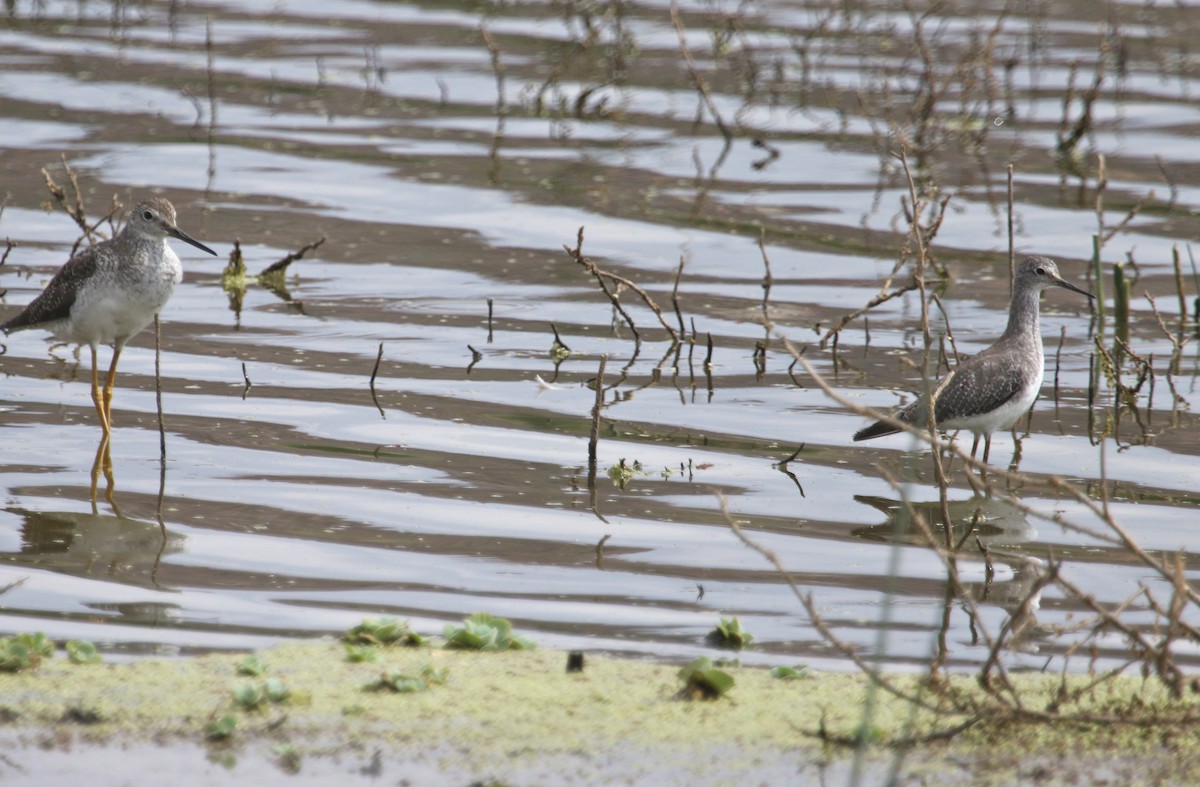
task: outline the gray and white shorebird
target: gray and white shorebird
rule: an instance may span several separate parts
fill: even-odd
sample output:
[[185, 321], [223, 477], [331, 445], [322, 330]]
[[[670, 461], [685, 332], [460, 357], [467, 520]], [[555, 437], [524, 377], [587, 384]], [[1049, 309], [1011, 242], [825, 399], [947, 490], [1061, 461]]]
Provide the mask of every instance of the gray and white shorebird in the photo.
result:
[[[105, 436], [111, 431], [111, 402], [119, 357], [126, 342], [150, 324], [170, 298], [183, 275], [180, 260], [166, 242], [168, 237], [174, 237], [215, 256], [216, 252], [177, 228], [175, 209], [168, 200], [156, 197], [139, 202], [117, 236], [76, 253], [54, 276], [47, 286], [21, 313], [0, 326], [5, 334], [36, 328], [46, 329], [61, 341], [90, 346], [92, 365], [92, 396]], [[113, 353], [106, 382], [101, 390], [97, 362], [97, 349], [100, 344], [112, 345]]]
[[[1054, 260], [1040, 256], [1031, 256], [1022, 261], [1016, 272], [1007, 328], [997, 342], [976, 355], [961, 362], [933, 388], [932, 398], [936, 403], [936, 426], [939, 431], [968, 430], [975, 434], [971, 455], [975, 455], [980, 437], [985, 439], [983, 462], [987, 462], [992, 432], [1012, 426], [1032, 405], [1040, 390], [1044, 374], [1044, 354], [1039, 322], [1039, 300], [1041, 292], [1050, 287], [1061, 287], [1094, 298], [1091, 294], [1063, 279]], [[893, 414], [893, 418], [918, 427], [928, 426], [929, 398], [922, 397]], [[881, 420], [856, 432], [853, 439], [857, 441], [898, 433], [902, 430]]]

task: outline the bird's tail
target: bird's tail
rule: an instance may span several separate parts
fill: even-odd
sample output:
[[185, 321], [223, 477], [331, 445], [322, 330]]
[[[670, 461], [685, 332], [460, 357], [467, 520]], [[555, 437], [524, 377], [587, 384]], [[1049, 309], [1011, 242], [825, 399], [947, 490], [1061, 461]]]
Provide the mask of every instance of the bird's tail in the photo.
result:
[[861, 441], [883, 436], [899, 433], [901, 430], [882, 421], [878, 421], [854, 433], [853, 441]]

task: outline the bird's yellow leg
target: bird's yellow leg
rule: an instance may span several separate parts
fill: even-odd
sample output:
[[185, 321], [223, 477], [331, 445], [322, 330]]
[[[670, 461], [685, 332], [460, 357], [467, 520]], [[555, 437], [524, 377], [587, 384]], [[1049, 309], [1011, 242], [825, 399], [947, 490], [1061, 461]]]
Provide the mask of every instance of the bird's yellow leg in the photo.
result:
[[110, 433], [109, 421], [107, 415], [104, 405], [103, 393], [100, 388], [98, 370], [97, 349], [95, 345], [91, 345], [92, 367], [92, 398], [99, 417], [103, 432], [106, 435]]
[[109, 370], [105, 387], [103, 393], [105, 414], [106, 420], [110, 426], [112, 421], [111, 412], [111, 404], [115, 382], [118, 361], [121, 353], [122, 345], [118, 343], [114, 345], [113, 355]]

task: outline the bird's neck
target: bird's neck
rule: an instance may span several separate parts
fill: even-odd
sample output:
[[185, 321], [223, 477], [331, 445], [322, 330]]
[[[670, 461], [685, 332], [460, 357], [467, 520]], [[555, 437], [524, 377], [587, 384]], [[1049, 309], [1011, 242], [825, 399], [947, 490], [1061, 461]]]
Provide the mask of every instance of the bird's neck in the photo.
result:
[[1040, 344], [1039, 304], [1040, 290], [1031, 288], [1014, 291], [1007, 327], [1001, 338], [1012, 340], [1031, 340]]

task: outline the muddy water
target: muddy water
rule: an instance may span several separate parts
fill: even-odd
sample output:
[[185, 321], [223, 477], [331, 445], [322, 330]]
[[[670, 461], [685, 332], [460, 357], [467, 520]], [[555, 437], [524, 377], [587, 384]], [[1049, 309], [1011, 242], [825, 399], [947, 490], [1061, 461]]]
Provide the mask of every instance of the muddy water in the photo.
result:
[[[477, 8], [469, 4], [230, 2], [13, 2], [0, 25], [0, 175], [6, 198], [0, 233], [14, 243], [0, 274], [5, 317], [29, 302], [67, 257], [79, 231], [63, 210], [47, 210], [42, 167], [63, 184], [67, 157], [93, 222], [119, 201], [159, 192], [176, 203], [182, 228], [227, 256], [238, 239], [252, 274], [307, 244], [327, 240], [288, 269], [283, 287], [223, 288], [220, 263], [182, 246], [186, 278], [162, 316], [161, 372], [165, 459], [160, 449], [153, 332], [137, 337], [121, 359], [109, 480], [92, 474], [101, 436], [88, 391], [89, 359], [35, 331], [7, 337], [0, 361], [0, 586], [0, 630], [93, 640], [112, 655], [241, 648], [342, 630], [367, 614], [401, 615], [426, 634], [479, 609], [506, 616], [541, 644], [679, 658], [701, 653], [718, 616], [737, 615], [757, 641], [744, 660], [849, 667], [820, 637], [775, 568], [736, 539], [721, 515], [718, 492], [752, 539], [777, 554], [841, 637], [898, 665], [924, 662], [940, 638], [952, 665], [976, 664], [988, 655], [977, 631], [1001, 626], [1051, 558], [1100, 602], [1121, 603], [1143, 584], [1169, 592], [1122, 548], [1020, 508], [1106, 531], [1085, 507], [1030, 481], [978, 499], [958, 472], [949, 497], [956, 522], [979, 520], [993, 570], [971, 549], [958, 566], [980, 605], [977, 619], [947, 597], [946, 570], [934, 553], [893, 530], [902, 493], [923, 505], [937, 500], [927, 457], [902, 437], [852, 444], [863, 419], [829, 397], [797, 366], [781, 340], [788, 338], [844, 398], [887, 409], [919, 390], [923, 342], [917, 293], [886, 301], [822, 346], [824, 331], [877, 294], [905, 242], [908, 183], [894, 153], [905, 141], [918, 189], [948, 204], [931, 250], [944, 269], [932, 330], [966, 355], [986, 347], [1004, 326], [1007, 295], [1007, 164], [1014, 164], [1016, 249], [1054, 255], [1071, 281], [1096, 289], [1087, 264], [1101, 217], [1108, 317], [1100, 345], [1113, 348], [1111, 264], [1134, 261], [1129, 347], [1156, 370], [1126, 408], [1103, 375], [1089, 399], [1098, 322], [1082, 298], [1058, 289], [1043, 297], [1047, 384], [1028, 424], [994, 439], [993, 461], [1073, 480], [1152, 550], [1198, 550], [1200, 433], [1196, 325], [1181, 320], [1171, 248], [1181, 251], [1186, 310], [1197, 293], [1187, 248], [1197, 231], [1195, 15], [1174, 10], [1059, 3], [1030, 17], [934, 16], [921, 24], [930, 59], [912, 46], [914, 21], [896, 9], [795, 8], [789, 3], [683, 5], [685, 44], [733, 141], [727, 145], [693, 83], [664, 3]], [[675, 328], [671, 294], [680, 258], [679, 302], [688, 340], [679, 348], [632, 290], [621, 293], [640, 342], [589, 276], [564, 252], [581, 226], [593, 261], [646, 289]], [[1054, 665], [1072, 640], [1054, 632], [1084, 611], [1080, 602], [1047, 589], [1010, 662]], [[607, 356], [595, 478], [589, 485], [588, 441], [600, 356]], [[1082, 135], [1069, 144], [1097, 72], [1103, 74]], [[622, 462], [639, 468], [622, 488], [607, 472]], [[571, 353], [556, 359], [552, 323]], [[1098, 192], [1098, 154], [1105, 156], [1106, 188]]]

